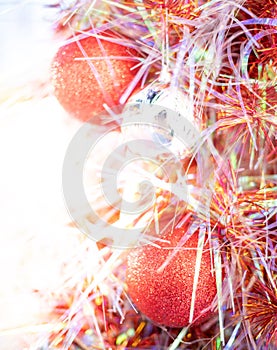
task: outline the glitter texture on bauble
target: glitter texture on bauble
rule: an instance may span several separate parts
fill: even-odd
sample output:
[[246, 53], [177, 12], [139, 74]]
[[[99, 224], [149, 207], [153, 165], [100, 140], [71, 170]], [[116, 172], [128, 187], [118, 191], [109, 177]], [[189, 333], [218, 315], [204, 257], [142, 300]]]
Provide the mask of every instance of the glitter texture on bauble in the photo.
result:
[[51, 69], [52, 83], [54, 87], [54, 93], [60, 103], [67, 112], [79, 119], [86, 121], [106, 111], [103, 105], [105, 104], [111, 108], [117, 106], [122, 95], [132, 81], [137, 71], [131, 69], [137, 64], [136, 59], [136, 51], [120, 44], [123, 40], [118, 37], [115, 43], [107, 40], [115, 40], [114, 35], [108, 31], [101, 33], [101, 39], [93, 36], [89, 33], [85, 36], [77, 40], [73, 39], [59, 49], [53, 60]]
[[[187, 326], [189, 322], [195, 272], [198, 241], [198, 232], [196, 232], [182, 245], [178, 244], [187, 232], [184, 228], [177, 228], [169, 231], [161, 237], [162, 241], [155, 242], [157, 246], [151, 244], [134, 249], [129, 253], [126, 280], [128, 292], [135, 307], [151, 320], [157, 324], [177, 328]], [[212, 315], [212, 311], [209, 308], [217, 292], [215, 274], [212, 273], [211, 258], [208, 244], [205, 244], [203, 251], [198, 282], [196, 292], [193, 321], [194, 324], [200, 324]]]

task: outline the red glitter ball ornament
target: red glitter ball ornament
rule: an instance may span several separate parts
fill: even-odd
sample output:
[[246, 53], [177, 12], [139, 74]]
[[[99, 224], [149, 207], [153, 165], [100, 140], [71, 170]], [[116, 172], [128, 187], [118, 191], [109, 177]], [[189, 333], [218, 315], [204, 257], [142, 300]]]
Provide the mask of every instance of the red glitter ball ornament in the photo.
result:
[[[129, 253], [126, 280], [129, 295], [137, 308], [150, 319], [154, 322], [161, 325], [172, 327], [183, 327], [188, 325], [190, 313], [194, 279], [198, 240], [198, 232], [194, 233], [184, 245], [174, 250], [186, 232], [183, 228], [177, 228], [172, 231], [167, 232], [162, 238], [168, 242], [157, 242], [160, 248], [152, 245], [148, 245], [136, 248]], [[196, 297], [194, 307], [194, 324], [199, 324], [213, 313], [210, 311], [202, 312], [210, 306], [217, 292], [215, 276], [211, 272], [211, 264], [210, 253], [206, 244], [203, 251], [196, 293]], [[163, 266], [167, 258], [169, 258], [168, 262]]]
[[[61, 47], [53, 59], [51, 72], [55, 95], [65, 110], [79, 119], [86, 121], [95, 116], [106, 111], [103, 106], [104, 102], [110, 107], [117, 106], [122, 95], [136, 74], [136, 70], [131, 70], [135, 63], [131, 58], [135, 56], [136, 51], [120, 44], [112, 42], [102, 39], [98, 39], [88, 34], [85, 38], [72, 42]], [[100, 36], [112, 37], [110, 32], [103, 32]], [[118, 43], [122, 39], [118, 39]]]

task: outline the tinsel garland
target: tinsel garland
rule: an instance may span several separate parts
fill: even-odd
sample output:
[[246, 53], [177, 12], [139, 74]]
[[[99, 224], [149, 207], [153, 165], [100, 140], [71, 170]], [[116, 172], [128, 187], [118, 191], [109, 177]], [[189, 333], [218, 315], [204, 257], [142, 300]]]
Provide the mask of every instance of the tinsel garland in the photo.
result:
[[[78, 252], [73, 261], [78, 266], [74, 276], [69, 276], [62, 290], [51, 295], [52, 312], [43, 332], [39, 332], [37, 343], [32, 346], [33, 350], [52, 349], [89, 350], [96, 349], [242, 349], [277, 349], [277, 267], [276, 262], [277, 244], [277, 149], [276, 138], [277, 66], [276, 51], [277, 4], [276, 0], [202, 1], [151, 1], [145, 0], [101, 1], [77, 0], [72, 2], [62, 1], [50, 6], [57, 8], [57, 20], [54, 25], [54, 34], [63, 40], [63, 45], [70, 45], [71, 41], [80, 42], [89, 35], [105, 41], [101, 35], [108, 31], [137, 53], [137, 60], [133, 60], [136, 74], [119, 101], [124, 108], [130, 97], [138, 101], [139, 92], [154, 86], [161, 95], [169, 86], [174, 87], [172, 94], [179, 90], [186, 95], [191, 106], [194, 124], [208, 148], [213, 180], [213, 188], [209, 203], [209, 212], [200, 209], [206, 205], [207, 198], [201, 194], [201, 182], [197, 184], [196, 173], [203, 164], [195, 164], [193, 158], [180, 157], [186, 174], [190, 180], [190, 190], [195, 201], [175, 211], [170, 208], [171, 196], [165, 187], [159, 190], [154, 220], [148, 212], [144, 213], [152, 230], [157, 223], [165, 220], [170, 227], [188, 214], [199, 232], [204, 225], [217, 287], [217, 297], [213, 304], [213, 315], [201, 324], [189, 324], [181, 329], [156, 324], [140, 313], [128, 295], [128, 287], [125, 282], [128, 251], [114, 248], [103, 234], [103, 240], [96, 242], [81, 235]], [[99, 215], [106, 215], [107, 225], [116, 222], [120, 215], [119, 211], [103, 201], [103, 195], [94, 194], [94, 198]], [[164, 82], [164, 71], [170, 75], [169, 81]], [[111, 148], [118, 143], [113, 138], [110, 143]], [[152, 238], [146, 243], [154, 244]], [[169, 109], [174, 107], [166, 102]]]

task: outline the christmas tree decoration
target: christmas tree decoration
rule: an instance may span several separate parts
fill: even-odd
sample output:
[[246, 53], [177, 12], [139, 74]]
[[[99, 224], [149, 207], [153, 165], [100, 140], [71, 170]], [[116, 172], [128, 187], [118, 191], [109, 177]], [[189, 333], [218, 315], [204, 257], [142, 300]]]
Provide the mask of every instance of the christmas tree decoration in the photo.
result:
[[106, 105], [110, 108], [118, 106], [121, 96], [135, 77], [136, 71], [132, 69], [138, 61], [136, 55], [136, 51], [124, 46], [124, 40], [113, 35], [109, 32], [102, 32], [101, 37], [86, 33], [80, 38], [73, 38], [66, 44], [59, 49], [52, 63], [52, 83], [54, 87], [54, 93], [57, 98], [65, 110], [79, 119], [86, 121], [107, 111], [104, 106]]
[[197, 5], [194, 1], [174, 0], [145, 0], [144, 2], [146, 6], [149, 6], [149, 8], [158, 8], [165, 9], [176, 14], [180, 14], [182, 12], [183, 14], [187, 12], [190, 7], [193, 7]]
[[[48, 55], [59, 40], [59, 51], [48, 60], [50, 69], [33, 80], [34, 72], [26, 75], [30, 81], [13, 86], [13, 78], [0, 81], [1, 137], [4, 182], [0, 183], [3, 212], [1, 244], [2, 285], [0, 291], [2, 302], [0, 325], [1, 350], [91, 350], [95, 349], [230, 350], [276, 349], [277, 309], [276, 237], [277, 225], [277, 44], [277, 0], [155, 0], [60, 0], [42, 7], [42, 11], [55, 10], [55, 17]], [[73, 171], [67, 171], [68, 186], [61, 196], [60, 177], [65, 160], [70, 160]], [[64, 206], [63, 198], [83, 199], [74, 207]], [[14, 42], [18, 35], [9, 40], [13, 25], [0, 40]], [[42, 60], [31, 56], [29, 64], [41, 62], [48, 56], [41, 52]], [[4, 11], [3, 30], [11, 13], [11, 8]], [[7, 235], [11, 227], [16, 227], [16, 233]], [[80, 154], [84, 142], [88, 152]]]
[[126, 282], [129, 294], [136, 307], [151, 320], [157, 324], [172, 327], [186, 327], [190, 322], [190, 316], [192, 301], [194, 299], [193, 318], [194, 324], [198, 324], [212, 315], [211, 304], [216, 295], [216, 286], [215, 275], [212, 269], [209, 245], [205, 243], [202, 255], [198, 281], [196, 283], [196, 291], [194, 288], [197, 265], [198, 232], [194, 233], [183, 245], [181, 242], [187, 235], [186, 229], [182, 228], [175, 228], [160, 237], [161, 242], [157, 241], [153, 245], [149, 245], [137, 248], [129, 253]]

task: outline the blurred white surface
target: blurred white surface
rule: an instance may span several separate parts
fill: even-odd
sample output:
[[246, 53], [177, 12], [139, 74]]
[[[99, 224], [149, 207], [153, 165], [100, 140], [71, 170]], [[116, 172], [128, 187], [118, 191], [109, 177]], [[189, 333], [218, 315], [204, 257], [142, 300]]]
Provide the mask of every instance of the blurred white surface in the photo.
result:
[[[0, 187], [0, 208], [1, 212], [0, 241], [0, 350], [10, 350], [29, 349], [29, 345], [35, 340], [32, 334], [35, 325], [45, 323], [48, 314], [51, 310], [51, 298], [64, 284], [63, 268], [65, 263], [72, 260], [78, 249], [79, 233], [68, 227], [70, 219], [64, 204], [61, 179], [63, 159], [66, 147], [79, 125], [77, 121], [69, 119], [57, 102], [52, 96], [44, 99], [17, 103], [1, 114], [0, 123], [0, 154], [1, 164]], [[28, 327], [32, 332], [27, 331]]]
[[32, 95], [32, 82], [35, 81], [34, 93], [38, 92], [40, 81], [45, 81], [45, 76], [49, 75], [48, 69], [57, 44], [52, 40], [51, 25], [48, 9], [43, 7], [43, 1], [0, 1], [0, 151], [0, 208], [1, 212], [0, 235], [0, 350], [19, 350], [28, 349], [33, 342], [34, 325], [44, 323], [52, 306], [48, 299], [63, 285], [63, 267], [65, 262], [71, 260], [78, 248], [78, 233], [67, 226], [70, 221], [63, 199], [61, 180], [61, 172], [64, 154], [69, 141], [79, 126], [79, 122], [68, 117], [54, 97], [37, 98], [24, 101], [26, 90], [30, 91], [28, 98]]
[[53, 9], [45, 7], [45, 1], [33, 0], [14, 0], [10, 1], [4, 0], [0, 0], [0, 52], [0, 74], [2, 84], [9, 84], [16, 79], [20, 82], [24, 74], [35, 75], [39, 74], [42, 65], [50, 57], [53, 51], [50, 44], [52, 34], [51, 29], [53, 22], [54, 14]]

